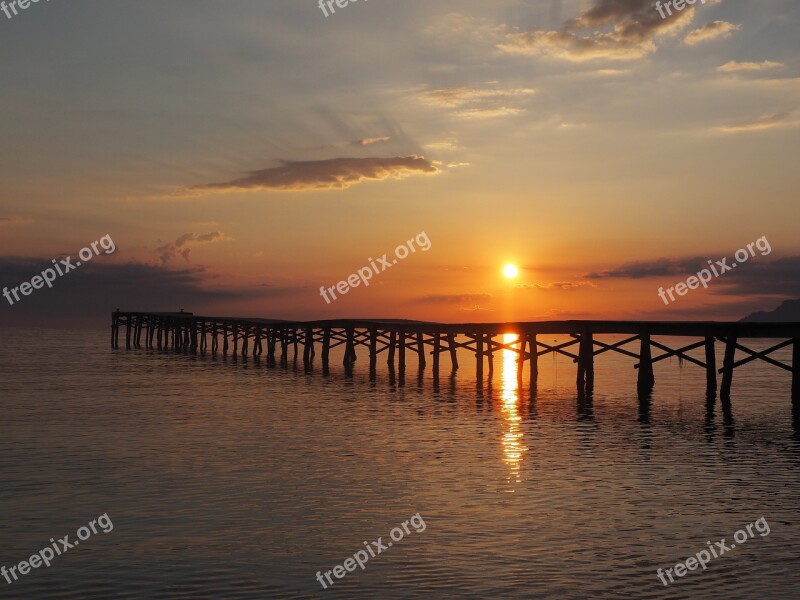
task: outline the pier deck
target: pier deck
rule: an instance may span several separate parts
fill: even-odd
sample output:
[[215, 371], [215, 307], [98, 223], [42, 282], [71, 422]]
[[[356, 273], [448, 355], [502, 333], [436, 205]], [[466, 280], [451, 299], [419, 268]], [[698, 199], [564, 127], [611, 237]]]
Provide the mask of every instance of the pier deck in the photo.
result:
[[[451, 324], [403, 320], [345, 320], [291, 321], [268, 319], [197, 316], [191, 313], [112, 312], [111, 346], [118, 349], [120, 329], [125, 327], [125, 348], [144, 347], [175, 351], [259, 356], [266, 350], [267, 363], [275, 363], [278, 345], [282, 364], [288, 363], [290, 350], [297, 361], [300, 345], [304, 367], [310, 368], [319, 345], [323, 372], [328, 372], [330, 350], [344, 345], [344, 367], [351, 370], [357, 359], [357, 346], [368, 348], [370, 370], [374, 372], [379, 355], [385, 353], [389, 368], [405, 371], [407, 353], [415, 354], [419, 367], [425, 367], [430, 356], [434, 375], [439, 373], [442, 354], [448, 355], [451, 369], [458, 369], [457, 350], [465, 350], [475, 355], [477, 376], [482, 378], [485, 364], [492, 372], [494, 353], [507, 350], [518, 354], [518, 377], [522, 379], [526, 363], [532, 389], [538, 377], [538, 357], [554, 352], [570, 358], [577, 364], [576, 382], [579, 394], [592, 394], [595, 357], [610, 351], [630, 357], [638, 371], [637, 388], [640, 395], [650, 393], [655, 383], [653, 364], [674, 356], [706, 370], [706, 392], [717, 393], [717, 373], [721, 374], [720, 398], [730, 400], [734, 370], [758, 359], [791, 374], [793, 403], [800, 403], [800, 323], [617, 321], [559, 321]], [[769, 339], [775, 342], [765, 350], [756, 351], [745, 346], [746, 340]], [[792, 364], [786, 364], [769, 355], [785, 347], [792, 347]], [[688, 338], [686, 344], [673, 349], [655, 337]], [[539, 335], [563, 335], [572, 339], [553, 345], [538, 339]], [[603, 335], [624, 335], [626, 339], [608, 344], [594, 337]], [[724, 345], [722, 365], [717, 368], [716, 343]], [[704, 360], [689, 356], [687, 352], [704, 348]], [[514, 334], [518, 337], [511, 343], [503, 342], [505, 334]]]

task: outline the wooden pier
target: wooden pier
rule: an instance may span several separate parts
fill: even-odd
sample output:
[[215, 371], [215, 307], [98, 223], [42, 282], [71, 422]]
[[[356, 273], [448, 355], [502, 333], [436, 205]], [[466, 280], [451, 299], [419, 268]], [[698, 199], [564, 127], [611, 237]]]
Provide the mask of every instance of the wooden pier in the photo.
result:
[[[485, 367], [493, 371], [495, 353], [506, 350], [518, 354], [518, 378], [522, 380], [526, 362], [532, 390], [538, 378], [538, 358], [549, 353], [557, 353], [572, 359], [577, 365], [576, 385], [580, 396], [593, 393], [595, 358], [607, 352], [622, 354], [634, 360], [633, 367], [638, 370], [637, 387], [640, 396], [649, 395], [655, 383], [653, 364], [673, 356], [706, 370], [706, 393], [717, 394], [717, 374], [722, 375], [719, 393], [722, 400], [730, 400], [734, 370], [753, 361], [759, 360], [790, 373], [792, 380], [792, 401], [800, 410], [800, 323], [569, 321], [449, 324], [400, 320], [359, 320], [291, 321], [197, 316], [190, 313], [112, 312], [111, 346], [118, 349], [120, 330], [124, 328], [126, 349], [143, 347], [176, 352], [189, 352], [260, 357], [265, 351], [267, 364], [288, 364], [290, 352], [295, 363], [301, 346], [304, 367], [310, 369], [319, 346], [323, 372], [328, 373], [330, 350], [344, 345], [343, 365], [349, 371], [357, 360], [357, 346], [368, 348], [370, 372], [374, 373], [379, 355], [384, 354], [390, 368], [405, 372], [407, 353], [415, 354], [419, 368], [425, 368], [430, 355], [434, 376], [439, 374], [442, 354], [449, 355], [450, 368], [458, 370], [457, 349], [475, 354], [477, 376], [482, 380]], [[792, 347], [792, 364], [786, 364], [769, 355], [785, 347]], [[765, 350], [757, 351], [747, 347], [745, 341], [769, 338], [773, 343]], [[655, 338], [687, 338], [686, 344], [673, 349]], [[549, 345], [538, 336], [568, 335], [569, 341]], [[610, 344], [600, 341], [597, 336], [623, 335], [625, 339]], [[718, 368], [716, 358], [716, 342], [724, 346], [722, 365]], [[689, 356], [687, 352], [704, 348], [704, 360]], [[511, 344], [503, 341], [507, 333], [518, 337]]]

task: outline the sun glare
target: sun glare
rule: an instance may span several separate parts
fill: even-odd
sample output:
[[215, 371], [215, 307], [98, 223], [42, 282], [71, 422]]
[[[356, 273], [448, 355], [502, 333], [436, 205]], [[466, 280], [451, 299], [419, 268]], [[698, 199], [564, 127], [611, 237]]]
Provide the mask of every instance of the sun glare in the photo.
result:
[[503, 273], [506, 278], [511, 279], [515, 278], [518, 274], [518, 270], [516, 266], [512, 264], [507, 264], [503, 269]]

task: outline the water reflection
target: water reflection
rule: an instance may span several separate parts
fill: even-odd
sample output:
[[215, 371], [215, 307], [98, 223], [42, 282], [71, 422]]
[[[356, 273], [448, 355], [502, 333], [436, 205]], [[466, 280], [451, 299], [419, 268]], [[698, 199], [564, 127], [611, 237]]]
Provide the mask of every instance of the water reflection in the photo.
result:
[[[505, 423], [505, 429], [502, 439], [504, 462], [508, 465], [509, 471], [508, 482], [515, 483], [520, 483], [520, 467], [523, 459], [523, 455], [528, 449], [523, 443], [524, 435], [521, 430], [520, 423], [522, 419], [519, 413], [520, 390], [517, 375], [517, 363], [518, 353], [512, 350], [504, 349], [502, 353], [501, 394], [502, 410]], [[503, 343], [519, 348], [519, 336], [515, 334], [504, 334]]]

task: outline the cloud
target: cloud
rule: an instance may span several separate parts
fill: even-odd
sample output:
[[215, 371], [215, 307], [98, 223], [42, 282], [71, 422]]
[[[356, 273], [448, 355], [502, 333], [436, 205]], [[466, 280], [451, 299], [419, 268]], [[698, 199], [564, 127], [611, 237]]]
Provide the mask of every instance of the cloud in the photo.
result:
[[423, 98], [430, 103], [447, 107], [457, 107], [490, 101], [501, 100], [523, 96], [528, 96], [534, 94], [535, 90], [528, 88], [486, 89], [481, 89], [465, 87], [455, 87], [451, 88], [444, 88], [429, 91], [423, 94]]
[[428, 304], [458, 304], [467, 302], [490, 301], [492, 297], [491, 294], [481, 293], [468, 293], [464, 294], [435, 294], [423, 296], [416, 299], [416, 302]]
[[717, 70], [721, 72], [745, 72], [762, 71], [783, 68], [785, 67], [784, 63], [765, 60], [759, 63], [757, 62], [744, 62], [730, 61], [727, 63], [718, 67]]
[[[99, 257], [54, 281], [52, 289], [45, 287], [26, 296], [12, 306], [0, 295], [0, 322], [13, 323], [73, 322], [77, 319], [90, 319], [96, 323], [106, 323], [110, 312], [114, 310], [169, 311], [183, 309], [195, 312], [210, 310], [217, 304], [244, 300], [277, 298], [307, 291], [305, 287], [289, 287], [269, 284], [251, 288], [208, 286], [210, 274], [201, 267], [176, 269], [150, 264], [104, 262], [105, 257]], [[4, 256], [0, 258], [0, 286], [15, 287], [52, 266], [49, 258]]]
[[551, 290], [555, 289], [562, 290], [571, 290], [583, 287], [598, 287], [593, 282], [585, 281], [561, 281], [559, 282], [542, 283], [520, 284], [515, 284], [514, 287], [521, 289], [528, 289]]
[[33, 221], [21, 217], [11, 216], [0, 216], [0, 226], [18, 224], [23, 224], [30, 223]]
[[615, 278], [626, 279], [640, 279], [650, 277], [657, 277], [669, 275], [683, 275], [697, 272], [707, 264], [707, 259], [700, 257], [673, 259], [664, 258], [650, 261], [639, 261], [627, 263], [619, 267], [599, 272], [594, 272], [583, 275], [587, 279], [594, 280]]
[[[728, 295], [800, 297], [800, 256], [787, 257], [769, 262], [760, 253], [746, 262], [712, 280], [708, 287], [716, 293]], [[674, 276], [676, 283], [708, 267], [708, 259], [703, 257], [691, 257], [693, 258], [667, 259], [629, 263], [617, 268], [585, 275], [587, 279], [599, 279], [614, 278], [635, 280], [652, 277]]]
[[528, 88], [500, 88], [492, 89], [486, 88], [453, 87], [427, 91], [420, 97], [425, 103], [455, 110], [455, 115], [460, 118], [467, 119], [482, 119], [516, 115], [525, 112], [524, 109], [505, 105], [509, 102], [516, 102], [535, 94], [535, 90]]
[[456, 116], [466, 119], [483, 119], [517, 115], [525, 112], [525, 110], [521, 109], [505, 107], [500, 107], [496, 108], [472, 108], [456, 112]]
[[722, 294], [733, 295], [791, 297], [795, 298], [800, 297], [800, 256], [787, 257], [770, 262], [764, 262], [763, 256], [757, 255], [733, 271], [726, 273], [717, 280], [719, 284], [717, 291]]
[[415, 155], [383, 158], [340, 158], [310, 161], [282, 161], [281, 166], [264, 169], [252, 172], [245, 177], [224, 182], [188, 186], [184, 193], [222, 192], [267, 190], [278, 191], [343, 190], [366, 180], [379, 181], [389, 179], [400, 179], [417, 174], [436, 174], [440, 171], [424, 158]]
[[684, 39], [684, 43], [690, 46], [718, 39], [730, 37], [733, 31], [737, 31], [741, 29], [741, 25], [736, 25], [726, 21], [721, 21], [717, 20], [706, 24], [699, 28], [688, 33]]
[[753, 121], [745, 122], [717, 127], [715, 131], [723, 133], [737, 133], [768, 130], [778, 128], [791, 127], [800, 125], [800, 118], [798, 118], [798, 113], [800, 109], [793, 110], [774, 114], [765, 115]]
[[232, 239], [217, 230], [206, 234], [193, 233], [188, 233], [184, 234], [172, 242], [157, 248], [156, 252], [160, 253], [160, 258], [162, 265], [166, 264], [172, 259], [180, 255], [188, 262], [191, 251], [191, 246], [207, 243], [211, 243], [221, 241], [226, 241]]
[[558, 30], [537, 30], [519, 33], [511, 33], [506, 36], [507, 42], [498, 46], [504, 52], [531, 55], [546, 55], [573, 61], [582, 61], [596, 59], [625, 60], [639, 59], [656, 50], [655, 40], [660, 36], [674, 35], [689, 24], [694, 17], [694, 7], [689, 8], [662, 19], [650, 0], [594, 0], [593, 4], [577, 18], [568, 21]]
[[384, 136], [380, 137], [363, 138], [356, 141], [355, 144], [363, 146], [370, 145], [377, 143], [386, 142], [391, 140], [391, 136]]

